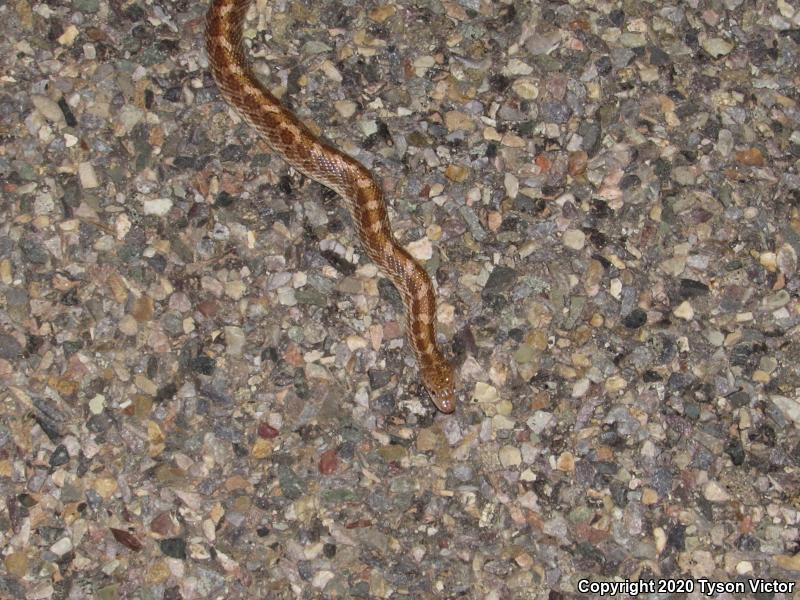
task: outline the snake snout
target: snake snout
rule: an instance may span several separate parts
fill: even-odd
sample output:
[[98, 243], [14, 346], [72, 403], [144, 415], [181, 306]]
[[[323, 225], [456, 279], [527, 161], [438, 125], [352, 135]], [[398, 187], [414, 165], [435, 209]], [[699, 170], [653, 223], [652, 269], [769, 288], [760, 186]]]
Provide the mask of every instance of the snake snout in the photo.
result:
[[451, 390], [447, 390], [446, 392], [437, 394], [432, 396], [434, 403], [441, 412], [448, 414], [454, 412], [456, 404], [455, 393]]
[[451, 413], [455, 410], [456, 404], [456, 394], [454, 377], [448, 366], [446, 369], [436, 369], [432, 372], [424, 373], [428, 377], [424, 377], [425, 386], [438, 410], [447, 414]]

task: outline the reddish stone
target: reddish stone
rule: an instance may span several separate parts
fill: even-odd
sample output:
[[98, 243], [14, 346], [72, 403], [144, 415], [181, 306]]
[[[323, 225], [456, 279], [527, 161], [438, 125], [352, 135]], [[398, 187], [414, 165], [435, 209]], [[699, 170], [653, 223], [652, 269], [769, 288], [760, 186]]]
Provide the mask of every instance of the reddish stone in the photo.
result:
[[197, 305], [197, 309], [204, 317], [210, 318], [215, 316], [217, 312], [217, 304], [212, 300], [206, 300], [201, 302]]
[[263, 422], [258, 425], [257, 432], [258, 436], [262, 438], [269, 439], [274, 439], [279, 435], [279, 431], [265, 422]]
[[296, 367], [301, 367], [305, 366], [305, 362], [301, 351], [299, 347], [295, 344], [289, 344], [283, 356], [284, 361], [291, 366]]
[[536, 157], [534, 161], [536, 165], [540, 168], [543, 173], [549, 172], [551, 165], [551, 160], [546, 156], [541, 154]]
[[133, 551], [142, 551], [143, 545], [139, 539], [129, 532], [125, 530], [114, 528], [110, 528], [111, 531], [116, 541]]
[[575, 177], [583, 174], [585, 171], [588, 164], [588, 154], [584, 151], [576, 151], [571, 153], [570, 153], [568, 161], [568, 171], [571, 176]]
[[338, 460], [335, 449], [329, 449], [321, 454], [318, 467], [321, 474], [330, 474], [336, 471], [338, 466]]
[[359, 520], [346, 524], [344, 528], [349, 529], [363, 528], [372, 526], [372, 521], [368, 519], [359, 519]]
[[758, 148], [748, 148], [748, 149], [736, 152], [736, 161], [741, 164], [747, 166], [764, 166], [765, 163], [764, 156]]
[[163, 537], [167, 537], [175, 534], [176, 530], [175, 524], [169, 512], [162, 512], [155, 516], [150, 523], [150, 528], [153, 533]]
[[595, 546], [605, 541], [609, 538], [609, 532], [607, 531], [595, 528], [585, 523], [580, 523], [574, 528], [577, 536]]

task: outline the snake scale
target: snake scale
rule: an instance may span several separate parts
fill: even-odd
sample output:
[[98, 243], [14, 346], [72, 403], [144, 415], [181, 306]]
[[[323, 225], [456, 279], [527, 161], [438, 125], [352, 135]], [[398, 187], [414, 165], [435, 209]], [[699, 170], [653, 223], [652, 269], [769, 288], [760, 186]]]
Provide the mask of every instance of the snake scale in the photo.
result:
[[437, 345], [435, 334], [436, 316], [436, 298], [432, 283], [427, 273], [395, 239], [391, 229], [382, 190], [368, 169], [359, 162], [318, 137], [261, 84], [249, 66], [243, 43], [243, 24], [251, 0], [212, 0], [206, 19], [206, 49], [213, 76], [223, 97], [266, 141], [269, 146], [287, 163], [306, 176], [333, 190], [344, 199], [365, 252], [401, 293], [405, 310], [407, 339], [415, 355], [422, 381], [436, 407], [444, 413], [454, 412], [456, 401], [454, 372]]

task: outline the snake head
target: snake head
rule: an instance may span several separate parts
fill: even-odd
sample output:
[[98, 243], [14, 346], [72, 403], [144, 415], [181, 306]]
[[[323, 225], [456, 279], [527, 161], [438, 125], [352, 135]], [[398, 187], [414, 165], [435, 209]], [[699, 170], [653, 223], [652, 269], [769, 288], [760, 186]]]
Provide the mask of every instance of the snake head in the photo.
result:
[[424, 385], [437, 409], [443, 413], [449, 414], [455, 410], [456, 400], [455, 380], [452, 369], [443, 358], [424, 369], [421, 374]]

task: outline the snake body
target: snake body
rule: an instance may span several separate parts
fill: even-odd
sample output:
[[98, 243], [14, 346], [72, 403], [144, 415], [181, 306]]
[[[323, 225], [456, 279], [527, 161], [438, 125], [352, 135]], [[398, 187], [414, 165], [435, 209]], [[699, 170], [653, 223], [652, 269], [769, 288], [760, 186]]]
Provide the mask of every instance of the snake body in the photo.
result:
[[283, 160], [306, 176], [333, 190], [344, 199], [366, 254], [401, 293], [405, 309], [407, 338], [416, 358], [422, 381], [436, 407], [445, 414], [455, 410], [455, 387], [453, 371], [438, 347], [435, 335], [436, 313], [436, 299], [433, 285], [426, 271], [396, 241], [391, 230], [382, 190], [366, 167], [315, 135], [306, 126], [260, 83], [253, 73], [245, 54], [242, 36], [244, 20], [251, 0], [212, 0], [206, 23], [206, 49], [213, 76], [223, 97], [266, 141]]

